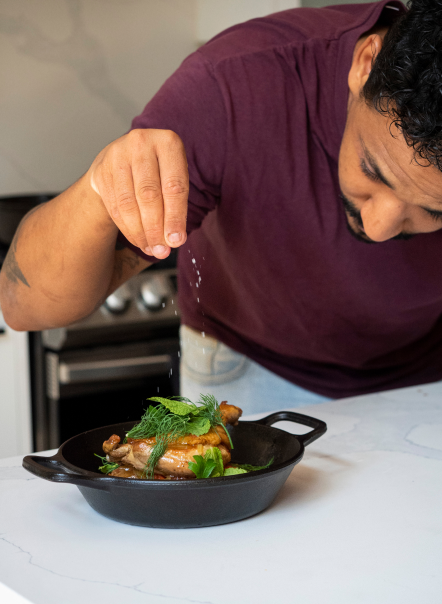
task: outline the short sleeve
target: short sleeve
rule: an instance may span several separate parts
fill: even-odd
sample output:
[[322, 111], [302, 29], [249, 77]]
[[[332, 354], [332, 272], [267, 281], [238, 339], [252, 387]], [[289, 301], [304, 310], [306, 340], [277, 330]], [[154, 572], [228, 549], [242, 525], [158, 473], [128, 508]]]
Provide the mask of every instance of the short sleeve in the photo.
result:
[[[142, 128], [169, 129], [179, 135], [183, 142], [187, 156], [190, 183], [187, 233], [199, 227], [205, 216], [216, 207], [219, 198], [224, 166], [226, 139], [226, 114], [221, 93], [210, 64], [201, 53], [197, 51], [188, 57], [177, 70], [164, 84], [144, 109], [142, 113], [133, 120], [131, 129]], [[120, 233], [118, 240], [139, 253], [141, 252], [129, 244]], [[145, 256], [151, 261], [156, 259]]]

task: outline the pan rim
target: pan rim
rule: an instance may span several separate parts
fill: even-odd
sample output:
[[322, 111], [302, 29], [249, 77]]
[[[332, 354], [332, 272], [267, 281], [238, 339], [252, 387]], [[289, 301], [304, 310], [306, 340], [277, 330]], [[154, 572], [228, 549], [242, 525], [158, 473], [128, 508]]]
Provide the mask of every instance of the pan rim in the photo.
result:
[[302, 442], [292, 433], [271, 426], [259, 425], [252, 421], [240, 420], [239, 423], [259, 426], [260, 429], [276, 431], [295, 439], [299, 446], [298, 453], [285, 461], [265, 469], [238, 475], [209, 478], [182, 480], [135, 479], [110, 476], [82, 468], [71, 463], [65, 458], [63, 450], [71, 441], [92, 432], [109, 428], [121, 427], [127, 424], [134, 424], [138, 422], [122, 422], [89, 430], [74, 436], [62, 443], [53, 459], [58, 461], [72, 471], [82, 475], [92, 477], [94, 481], [105, 482], [111, 486], [127, 488], [132, 487], [140, 489], [144, 488], [177, 489], [202, 488], [226, 484], [232, 482], [240, 483], [259, 479], [263, 476], [281, 471], [291, 465], [296, 465], [304, 456], [305, 448]]

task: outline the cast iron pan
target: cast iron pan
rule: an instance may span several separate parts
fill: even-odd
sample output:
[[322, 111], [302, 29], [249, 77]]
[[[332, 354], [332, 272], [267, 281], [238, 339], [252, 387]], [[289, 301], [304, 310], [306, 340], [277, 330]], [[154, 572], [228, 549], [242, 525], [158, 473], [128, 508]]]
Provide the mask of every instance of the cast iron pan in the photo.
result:
[[[118, 434], [122, 439], [136, 422], [121, 423], [88, 431], [67, 440], [52, 458], [33, 455], [26, 456], [23, 461], [24, 468], [39, 477], [55, 482], [65, 482], [75, 484], [91, 507], [100, 514], [117, 521], [140, 526], [171, 528], [187, 528], [217, 525], [237, 521], [259, 513], [271, 504], [295, 465], [302, 459], [305, 447], [325, 433], [327, 428], [323, 421], [299, 413], [280, 411], [255, 422], [241, 421], [236, 427], [228, 426], [234, 445], [232, 452], [232, 462], [264, 465], [274, 456], [274, 463], [268, 469], [237, 476], [181, 481], [162, 481], [129, 479], [106, 476], [98, 472], [99, 461], [93, 453], [102, 454], [102, 444], [113, 434]], [[303, 435], [294, 435], [270, 426], [279, 421], [290, 421], [312, 427], [313, 430]]]

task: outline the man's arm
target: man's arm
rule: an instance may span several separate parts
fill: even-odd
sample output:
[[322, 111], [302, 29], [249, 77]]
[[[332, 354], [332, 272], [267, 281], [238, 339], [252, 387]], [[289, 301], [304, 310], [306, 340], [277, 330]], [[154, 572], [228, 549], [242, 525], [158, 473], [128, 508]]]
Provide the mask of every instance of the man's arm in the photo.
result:
[[110, 284], [106, 296], [110, 295], [115, 290], [126, 281], [153, 264], [137, 255], [135, 252], [128, 248], [124, 248], [122, 249], [116, 250], [115, 255], [114, 268]]
[[[34, 331], [67, 325], [88, 315], [99, 306], [110, 293], [130, 277], [150, 265], [130, 250], [115, 251], [115, 243], [119, 228], [128, 240], [159, 258], [168, 257], [171, 247], [177, 247], [186, 241], [185, 225], [187, 208], [188, 178], [186, 157], [181, 139], [169, 131], [133, 131], [114, 142], [99, 154], [86, 174], [62, 194], [28, 213], [20, 224], [0, 274], [0, 304], [6, 321], [13, 329]], [[177, 242], [170, 235], [176, 233], [181, 234]]]
[[14, 237], [0, 275], [0, 294], [2, 311], [8, 324], [16, 330], [39, 330], [66, 325], [91, 313], [108, 292], [114, 271], [117, 228], [107, 212], [100, 198], [91, 188], [86, 177], [82, 178], [54, 200], [35, 208], [24, 217]]

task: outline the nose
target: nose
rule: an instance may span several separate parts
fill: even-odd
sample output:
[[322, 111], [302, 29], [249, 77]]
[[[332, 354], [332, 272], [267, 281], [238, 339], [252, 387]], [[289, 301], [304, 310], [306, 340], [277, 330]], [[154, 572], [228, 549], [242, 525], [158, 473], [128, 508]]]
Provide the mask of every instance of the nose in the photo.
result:
[[395, 196], [385, 195], [373, 197], [366, 201], [361, 208], [361, 217], [363, 222], [365, 234], [374, 241], [379, 242], [385, 241], [394, 237], [403, 231], [405, 219], [405, 210], [404, 206]]

